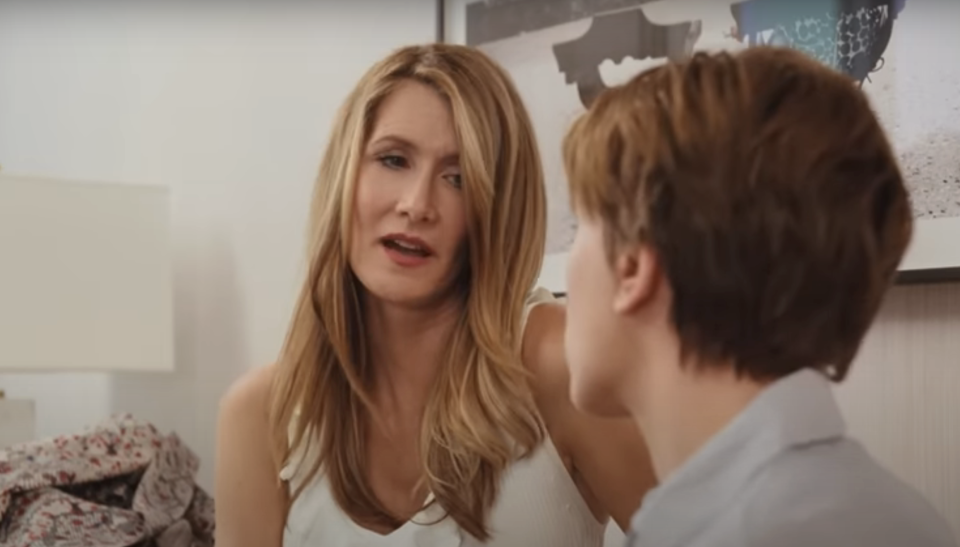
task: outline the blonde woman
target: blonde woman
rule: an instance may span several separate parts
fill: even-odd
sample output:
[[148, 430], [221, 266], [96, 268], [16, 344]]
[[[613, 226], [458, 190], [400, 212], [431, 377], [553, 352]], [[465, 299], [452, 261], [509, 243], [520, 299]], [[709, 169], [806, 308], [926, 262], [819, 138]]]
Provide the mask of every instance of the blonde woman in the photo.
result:
[[533, 130], [517, 92], [504, 72], [480, 52], [460, 46], [431, 45], [402, 48], [371, 68], [342, 105], [321, 165], [313, 200], [309, 239], [310, 265], [279, 362], [251, 372], [236, 383], [222, 401], [216, 464], [217, 544], [226, 547], [457, 547], [599, 547], [610, 516], [623, 530], [654, 480], [645, 446], [632, 422], [588, 418], [571, 407], [563, 351], [564, 309], [534, 287], [545, 245], [545, 191]]

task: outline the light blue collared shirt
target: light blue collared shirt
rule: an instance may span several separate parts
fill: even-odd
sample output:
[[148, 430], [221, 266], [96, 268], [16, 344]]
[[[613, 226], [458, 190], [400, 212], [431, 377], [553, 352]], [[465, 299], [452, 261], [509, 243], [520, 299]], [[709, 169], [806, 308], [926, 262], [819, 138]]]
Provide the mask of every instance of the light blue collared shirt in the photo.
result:
[[858, 442], [845, 435], [846, 427], [827, 378], [814, 370], [804, 370], [775, 382], [762, 391], [747, 408], [657, 488], [647, 494], [640, 510], [634, 516], [626, 547], [956, 547], [956, 539], [942, 517], [922, 496], [877, 463]]

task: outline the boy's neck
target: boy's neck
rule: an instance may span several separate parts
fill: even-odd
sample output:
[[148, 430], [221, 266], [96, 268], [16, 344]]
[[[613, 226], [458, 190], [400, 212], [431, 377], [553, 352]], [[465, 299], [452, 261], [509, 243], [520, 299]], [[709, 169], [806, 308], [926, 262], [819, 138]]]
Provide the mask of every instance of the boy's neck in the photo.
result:
[[660, 361], [654, 370], [649, 370], [636, 390], [637, 397], [632, 409], [634, 418], [644, 435], [651, 454], [654, 469], [660, 482], [664, 481], [747, 407], [766, 384], [735, 376], [731, 367], [708, 367], [704, 364], [687, 363], [681, 369], [680, 362], [670, 363]]

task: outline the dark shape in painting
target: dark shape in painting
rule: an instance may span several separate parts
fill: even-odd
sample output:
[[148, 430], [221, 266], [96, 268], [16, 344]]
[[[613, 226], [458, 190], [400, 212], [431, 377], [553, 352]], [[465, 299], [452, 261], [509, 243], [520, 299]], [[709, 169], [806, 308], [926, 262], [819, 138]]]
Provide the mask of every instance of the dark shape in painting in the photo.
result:
[[480, 0], [467, 4], [466, 9], [466, 44], [474, 46], [509, 38], [584, 19], [600, 14], [633, 8], [654, 0]]
[[851, 77], [861, 85], [871, 73], [882, 68], [883, 56], [892, 34], [894, 20], [903, 8], [906, 0], [747, 0], [730, 6], [737, 28], [737, 37], [749, 45], [775, 45], [795, 48]]
[[697, 21], [663, 25], [650, 22], [641, 9], [637, 8], [629, 11], [597, 16], [592, 19], [591, 25], [585, 34], [578, 39], [554, 45], [553, 50], [560, 72], [564, 74], [567, 84], [576, 83], [582, 105], [587, 108], [594, 98], [606, 88], [599, 71], [600, 66], [606, 59], [618, 64], [628, 57], [638, 60], [665, 58], [671, 60], [678, 60], [690, 55], [701, 31], [701, 23]]

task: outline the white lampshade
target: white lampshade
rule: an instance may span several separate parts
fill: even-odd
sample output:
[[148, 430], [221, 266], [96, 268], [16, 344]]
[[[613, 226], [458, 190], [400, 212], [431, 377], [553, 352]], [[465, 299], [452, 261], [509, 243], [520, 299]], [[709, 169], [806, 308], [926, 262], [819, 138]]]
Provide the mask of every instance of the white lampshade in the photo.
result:
[[172, 371], [174, 366], [172, 284], [172, 259], [170, 235], [170, 194], [166, 187], [40, 179], [0, 173], [0, 371], [23, 372], [58, 371]]

